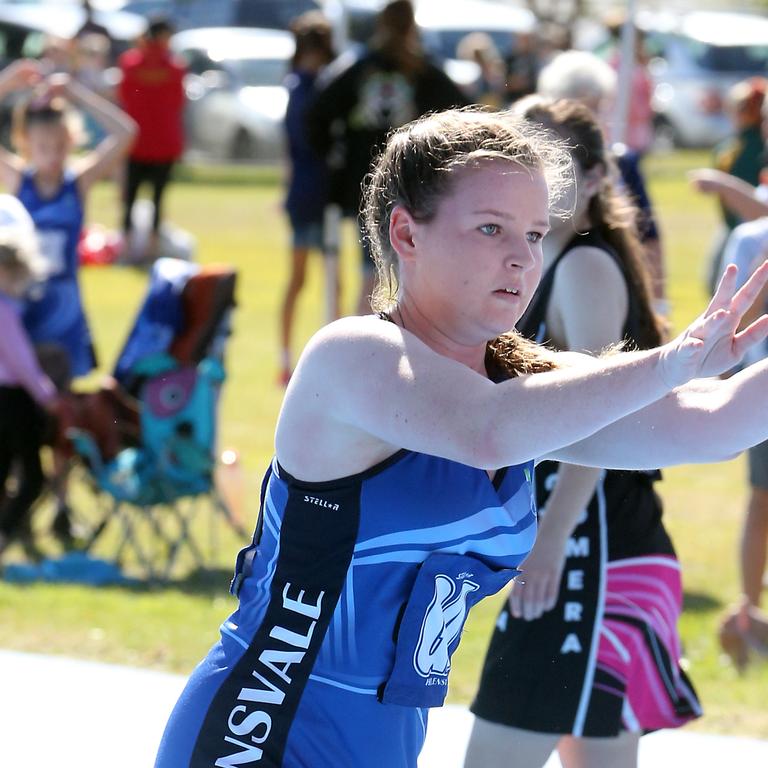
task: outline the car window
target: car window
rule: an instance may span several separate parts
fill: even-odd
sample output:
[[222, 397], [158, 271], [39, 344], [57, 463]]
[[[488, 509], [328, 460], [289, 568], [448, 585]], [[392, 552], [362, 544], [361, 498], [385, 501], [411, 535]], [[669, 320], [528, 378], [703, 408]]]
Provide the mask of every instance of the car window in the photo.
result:
[[39, 58], [43, 53], [47, 41], [47, 37], [43, 32], [35, 31], [29, 33], [25, 38], [21, 53], [22, 58]]
[[299, 15], [307, 11], [320, 9], [320, 4], [315, 0], [239, 0], [235, 5], [235, 9], [233, 23], [239, 26], [262, 27], [280, 29], [288, 29], [291, 21]]
[[134, 0], [121, 6], [121, 10], [148, 17], [154, 14], [164, 14], [173, 16], [174, 9], [171, 0]]
[[768, 68], [768, 44], [761, 46], [716, 46], [689, 39], [683, 38], [683, 45], [695, 63], [704, 69], [720, 72], [764, 73]]
[[[429, 29], [421, 29], [421, 38], [425, 48], [438, 57], [444, 59], [457, 58], [457, 51], [460, 41], [471, 32], [479, 31], [473, 28], [464, 30], [454, 29], [447, 30]], [[490, 36], [494, 44], [502, 57], [508, 56], [512, 51], [513, 33], [509, 31], [499, 30], [479, 30]]]
[[247, 86], [281, 86], [289, 69], [289, 62], [283, 59], [243, 59], [230, 62], [240, 81]]
[[667, 43], [665, 35], [653, 32], [646, 32], [643, 38], [643, 48], [645, 53], [648, 58], [664, 57], [666, 53]]
[[187, 69], [190, 74], [201, 75], [205, 72], [221, 67], [216, 64], [205, 54], [201, 51], [196, 49], [188, 49], [180, 52], [187, 64]]
[[174, 0], [174, 16], [178, 23], [180, 28], [195, 28], [225, 26], [231, 26], [234, 15], [233, 3], [229, 0], [188, 0]]
[[12, 25], [2, 24], [0, 28], [0, 60], [5, 63], [18, 58], [39, 55], [42, 49], [42, 34]]

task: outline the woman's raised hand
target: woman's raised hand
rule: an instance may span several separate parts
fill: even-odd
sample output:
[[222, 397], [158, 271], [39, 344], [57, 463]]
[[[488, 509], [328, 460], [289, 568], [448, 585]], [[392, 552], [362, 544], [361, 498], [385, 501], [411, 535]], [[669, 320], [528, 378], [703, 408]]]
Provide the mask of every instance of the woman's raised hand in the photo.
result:
[[737, 268], [731, 264], [726, 270], [711, 301], [705, 311], [689, 325], [685, 331], [663, 347], [660, 359], [660, 373], [670, 387], [681, 385], [692, 379], [720, 375], [737, 365], [750, 347], [764, 340], [768, 335], [768, 315], [762, 315], [743, 330], [738, 330], [743, 317], [768, 281], [768, 261], [764, 261], [740, 289], [736, 290]]

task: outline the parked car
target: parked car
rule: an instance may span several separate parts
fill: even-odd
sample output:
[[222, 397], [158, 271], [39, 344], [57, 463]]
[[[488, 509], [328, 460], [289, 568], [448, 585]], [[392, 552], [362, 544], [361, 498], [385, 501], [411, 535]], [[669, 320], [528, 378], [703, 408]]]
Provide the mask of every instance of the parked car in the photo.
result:
[[[458, 43], [470, 32], [484, 32], [490, 36], [503, 58], [509, 55], [514, 48], [516, 35], [532, 31], [537, 23], [533, 13], [527, 9], [505, 5], [487, 0], [414, 0], [416, 20], [424, 48], [441, 63], [445, 71], [457, 84], [470, 90], [481, 75], [479, 67], [475, 63], [458, 59]], [[327, 5], [333, 8], [331, 18], [337, 29], [337, 37], [342, 43], [359, 44], [366, 42], [374, 32], [376, 17], [386, 0], [334, 0]]]
[[206, 155], [218, 159], [253, 160], [273, 160], [281, 156], [283, 143], [283, 121], [287, 104], [287, 92], [283, 84], [294, 49], [293, 35], [285, 31], [268, 29], [221, 27], [184, 30], [171, 37], [171, 48], [186, 59], [189, 70], [185, 85], [188, 99], [185, 122], [189, 153]]
[[[46, 36], [50, 35], [62, 38], [72, 38], [85, 21], [85, 13], [81, 6], [73, 2], [21, 3], [5, 3], [0, 3], [0, 67], [21, 56], [37, 57], [42, 53]], [[146, 26], [146, 19], [139, 15], [123, 11], [108, 11], [96, 9], [93, 14], [94, 20], [106, 28], [113, 40], [113, 54], [117, 55], [131, 45], [143, 32]]]
[[661, 141], [678, 146], [705, 147], [711, 146], [728, 134], [731, 128], [723, 107], [728, 89], [735, 83], [751, 76], [768, 74], [768, 19], [753, 15], [724, 12], [708, 12], [700, 11], [678, 16], [663, 14], [639, 14], [638, 25], [646, 34], [646, 45], [651, 58], [648, 66], [655, 84], [653, 98], [657, 133]]

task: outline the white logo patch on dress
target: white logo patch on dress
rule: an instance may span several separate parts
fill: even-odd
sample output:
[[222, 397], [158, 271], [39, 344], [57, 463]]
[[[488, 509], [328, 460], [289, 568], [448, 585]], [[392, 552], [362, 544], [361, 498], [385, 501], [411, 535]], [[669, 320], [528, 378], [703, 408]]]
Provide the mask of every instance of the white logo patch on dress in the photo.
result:
[[439, 573], [435, 577], [435, 590], [433, 598], [426, 611], [422, 624], [418, 642], [414, 654], [414, 668], [421, 677], [427, 678], [433, 675], [447, 676], [450, 669], [450, 659], [449, 648], [462, 629], [467, 611], [467, 595], [479, 589], [478, 583], [463, 579], [459, 585], [450, 577]]

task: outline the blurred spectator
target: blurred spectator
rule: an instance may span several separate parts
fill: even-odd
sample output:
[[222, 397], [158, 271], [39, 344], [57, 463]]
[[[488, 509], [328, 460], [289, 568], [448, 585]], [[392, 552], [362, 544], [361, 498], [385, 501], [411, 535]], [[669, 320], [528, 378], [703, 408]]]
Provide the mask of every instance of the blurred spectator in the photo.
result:
[[40, 59], [44, 74], [63, 73], [68, 73], [72, 70], [73, 45], [71, 40], [53, 35], [49, 34], [45, 36]]
[[100, 35], [108, 41], [108, 58], [111, 60], [113, 40], [107, 28], [95, 20], [94, 13], [90, 0], [81, 0], [81, 5], [85, 15], [83, 23], [74, 35], [74, 39], [78, 40], [83, 37], [89, 35]]
[[[98, 33], [87, 33], [73, 40], [74, 47], [71, 74], [76, 80], [87, 88], [97, 93], [102, 97], [111, 101], [115, 101], [115, 79], [109, 66], [110, 42], [108, 38]], [[86, 140], [87, 146], [92, 147], [98, 144], [104, 137], [104, 130], [90, 114], [84, 112], [84, 126], [87, 136]]]
[[107, 73], [109, 69], [109, 40], [103, 35], [96, 33], [90, 33], [77, 38], [74, 42], [72, 69], [73, 76], [83, 85], [105, 97], [111, 97], [114, 83], [108, 77]]
[[[749, 494], [739, 547], [739, 565], [741, 589], [741, 598], [736, 607], [727, 612], [720, 629], [720, 643], [740, 670], [748, 663], [750, 652], [762, 649], [763, 654], [768, 652], [768, 617], [760, 611], [768, 553], [768, 442], [763, 442], [747, 450]], [[739, 283], [743, 284], [757, 267], [768, 257], [768, 216], [736, 226], [725, 243], [722, 268], [732, 263], [737, 266]], [[743, 326], [747, 326], [768, 310], [768, 289], [764, 289], [741, 321]], [[749, 350], [743, 362], [745, 366], [768, 357], [768, 343], [764, 342]]]
[[[122, 53], [118, 62], [122, 75], [118, 91], [119, 102], [124, 110], [138, 124], [138, 136], [131, 149], [127, 166], [124, 193], [123, 227], [126, 258], [140, 260], [157, 256], [164, 193], [174, 165], [182, 154], [184, 141], [183, 128], [184, 89], [183, 81], [186, 71], [184, 63], [169, 50], [169, 40], [174, 30], [168, 19], [159, 16], [151, 19], [145, 36], [136, 47]], [[132, 211], [139, 189], [146, 182], [151, 185], [154, 209], [150, 235], [145, 253], [134, 253]]]
[[[612, 136], [614, 141], [620, 141], [629, 149], [641, 155], [649, 150], [653, 142], [654, 134], [652, 101], [653, 87], [652, 79], [647, 67], [648, 59], [645, 48], [644, 34], [635, 27], [634, 32], [634, 59], [631, 66], [630, 93], [624, 136]], [[619, 13], [609, 18], [606, 25], [611, 37], [613, 48], [609, 55], [609, 62], [618, 73], [621, 68], [621, 43], [625, 20], [623, 14]]]
[[[537, 89], [541, 95], [551, 99], [568, 98], [580, 101], [590, 108], [598, 117], [606, 134], [610, 133], [608, 126], [616, 87], [616, 73], [607, 63], [594, 54], [581, 51], [566, 51], [555, 57], [540, 73]], [[661, 315], [668, 316], [665, 285], [666, 275], [661, 240], [640, 164], [640, 154], [622, 145], [613, 145], [612, 151], [619, 169], [625, 192], [637, 207], [638, 213], [637, 227], [644, 249], [648, 266], [652, 275], [655, 309]]]
[[[689, 174], [690, 181], [697, 191], [718, 196], [721, 206], [732, 215], [745, 222], [768, 216], [768, 148], [764, 148], [762, 159], [757, 162], [760, 167], [758, 174], [757, 186], [732, 173], [728, 173], [718, 168], [697, 169]], [[761, 108], [761, 124], [760, 128], [763, 141], [768, 141], [768, 98], [763, 97]], [[712, 280], [717, 281], [725, 265], [720, 262], [712, 272]]]
[[536, 47], [538, 62], [540, 68], [547, 65], [558, 55], [573, 48], [570, 29], [556, 22], [549, 21], [540, 24], [538, 30], [536, 40]]
[[[329, 194], [330, 223], [326, 230], [327, 246], [333, 251], [337, 246], [337, 211], [344, 216], [358, 216], [362, 183], [376, 150], [382, 146], [389, 131], [406, 123], [429, 111], [464, 105], [467, 101], [458, 87], [423, 51], [415, 21], [413, 6], [409, 0], [391, 0], [378, 14], [374, 36], [359, 54], [347, 53], [331, 64], [320, 79], [318, 94], [308, 114], [308, 125], [312, 144], [328, 161], [331, 174]], [[370, 297], [374, 280], [374, 267], [364, 237], [362, 241], [363, 273], [357, 311], [363, 314], [370, 311]]]
[[[328, 172], [324, 158], [319, 156], [309, 144], [306, 123], [308, 106], [314, 94], [314, 86], [318, 73], [336, 57], [333, 48], [331, 26], [320, 12], [310, 11], [298, 17], [291, 25], [296, 45], [291, 64], [291, 72], [285, 81], [289, 94], [285, 122], [289, 160], [289, 178], [285, 207], [289, 217], [292, 231], [292, 254], [290, 274], [283, 298], [280, 321], [281, 335], [280, 383], [287, 386], [292, 370], [291, 339], [296, 300], [304, 284], [307, 259], [310, 249], [323, 250], [323, 217], [328, 198]], [[327, 321], [339, 317], [338, 263], [336, 259], [328, 258], [326, 262], [327, 308]]]
[[538, 39], [534, 33], [518, 33], [515, 38], [515, 43], [505, 60], [506, 72], [506, 98], [508, 104], [522, 97], [535, 92], [537, 79], [541, 65], [538, 48]]
[[539, 94], [550, 99], [559, 99], [568, 98], [580, 101], [593, 111], [601, 121], [604, 133], [607, 128], [616, 88], [616, 75], [610, 66], [593, 54], [583, 51], [570, 50], [560, 53], [554, 58], [540, 71], [536, 89]]
[[[716, 194], [723, 209], [736, 218], [745, 222], [735, 227], [726, 241], [720, 261], [712, 271], [712, 279], [717, 280], [728, 263], [735, 263], [739, 269], [739, 279], [743, 282], [759, 263], [768, 257], [768, 183], [765, 177], [767, 161], [764, 142], [768, 136], [768, 104], [764, 84], [754, 80], [746, 85], [740, 83], [730, 94], [729, 102], [734, 108], [735, 126], [750, 122], [750, 113], [757, 108], [761, 115], [760, 136], [764, 152], [757, 155], [757, 180], [751, 175], [751, 181], [736, 175], [739, 170], [746, 175], [755, 173], [748, 156], [736, 164], [737, 152], [734, 156], [730, 174], [722, 168], [694, 170], [690, 176], [694, 188], [702, 192]], [[760, 610], [768, 549], [768, 443], [762, 443], [748, 450], [749, 497], [740, 543], [740, 573], [742, 597], [738, 605], [727, 613], [720, 627], [720, 643], [739, 668], [746, 666], [750, 651], [768, 655], [768, 616]], [[742, 321], [746, 324], [765, 311], [768, 306], [768, 292], [764, 289]], [[768, 354], [768, 348], [764, 342], [745, 363]], [[752, 151], [757, 151], [756, 135], [752, 132]], [[745, 150], [746, 142], [734, 145]]]
[[476, 62], [480, 71], [480, 78], [476, 85], [469, 94], [474, 103], [482, 104], [497, 109], [503, 106], [505, 99], [505, 69], [504, 62], [490, 35], [483, 32], [473, 32], [464, 36], [457, 45], [458, 59]]
[[[754, 186], [759, 184], [761, 170], [765, 164], [765, 148], [761, 127], [761, 112], [765, 102], [766, 78], [752, 78], [735, 84], [729, 91], [726, 103], [726, 108], [733, 127], [733, 134], [715, 147], [713, 164], [716, 169]], [[715, 242], [708, 271], [708, 284], [713, 289], [723, 270], [723, 253], [726, 241], [731, 232], [743, 220], [736, 213], [728, 209], [721, 200], [720, 205], [723, 221], [723, 227]]]
[[[37, 250], [34, 225], [23, 205], [12, 195], [0, 195], [0, 322], [4, 331], [0, 336], [0, 556], [15, 538], [22, 537], [28, 552], [33, 546], [28, 536], [30, 509], [42, 490], [44, 478], [40, 460], [40, 452], [45, 426], [45, 412], [55, 415], [59, 402], [56, 387], [41, 369], [31, 343], [21, 322], [22, 298], [30, 284], [44, 276], [45, 265]], [[12, 470], [16, 489], [7, 493], [6, 486]]]

